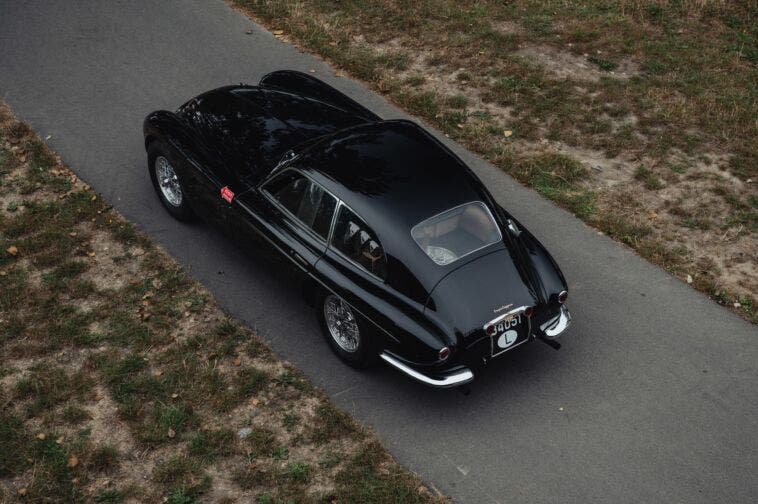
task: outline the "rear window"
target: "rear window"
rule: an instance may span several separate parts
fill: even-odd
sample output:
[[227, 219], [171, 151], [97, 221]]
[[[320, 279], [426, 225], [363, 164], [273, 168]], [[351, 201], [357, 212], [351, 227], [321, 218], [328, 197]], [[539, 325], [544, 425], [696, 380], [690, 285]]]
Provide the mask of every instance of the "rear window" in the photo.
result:
[[502, 235], [488, 208], [482, 202], [472, 202], [454, 208], [432, 217], [412, 227], [411, 234], [414, 240], [425, 253], [438, 265], [447, 265], [466, 255], [492, 244], [501, 241]]

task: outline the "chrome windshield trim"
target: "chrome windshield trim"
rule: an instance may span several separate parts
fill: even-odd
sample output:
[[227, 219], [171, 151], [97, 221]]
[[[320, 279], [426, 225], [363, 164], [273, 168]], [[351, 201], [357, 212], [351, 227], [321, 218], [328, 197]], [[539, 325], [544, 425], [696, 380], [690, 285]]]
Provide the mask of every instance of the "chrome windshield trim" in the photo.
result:
[[380, 356], [384, 361], [411, 377], [427, 385], [439, 388], [449, 388], [465, 384], [471, 382], [474, 377], [473, 373], [468, 368], [464, 368], [453, 373], [440, 378], [434, 378], [421, 373], [401, 362], [397, 359], [383, 351]]
[[548, 339], [552, 339], [556, 338], [568, 328], [571, 322], [572, 317], [568, 309], [563, 304], [561, 307], [561, 313], [556, 317], [541, 325], [540, 328]]

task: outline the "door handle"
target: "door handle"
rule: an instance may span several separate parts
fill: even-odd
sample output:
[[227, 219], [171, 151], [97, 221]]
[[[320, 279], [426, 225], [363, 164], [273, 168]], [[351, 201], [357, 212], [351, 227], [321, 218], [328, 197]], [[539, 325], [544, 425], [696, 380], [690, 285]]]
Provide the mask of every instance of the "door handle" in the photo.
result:
[[296, 260], [296, 262], [300, 263], [302, 266], [307, 267], [310, 265], [308, 261], [299, 254], [298, 253], [293, 251], [294, 252], [291, 252], [292, 257]]

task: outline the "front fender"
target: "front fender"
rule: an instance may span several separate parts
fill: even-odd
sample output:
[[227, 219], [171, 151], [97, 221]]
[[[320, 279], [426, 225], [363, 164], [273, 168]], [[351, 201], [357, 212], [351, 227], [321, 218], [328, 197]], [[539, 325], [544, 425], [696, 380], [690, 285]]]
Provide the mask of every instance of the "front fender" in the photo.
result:
[[188, 134], [187, 127], [184, 123], [175, 113], [164, 110], [160, 110], [150, 113], [143, 122], [143, 136], [146, 149], [154, 141], [158, 140], [163, 141], [175, 147], [183, 140], [187, 140]]

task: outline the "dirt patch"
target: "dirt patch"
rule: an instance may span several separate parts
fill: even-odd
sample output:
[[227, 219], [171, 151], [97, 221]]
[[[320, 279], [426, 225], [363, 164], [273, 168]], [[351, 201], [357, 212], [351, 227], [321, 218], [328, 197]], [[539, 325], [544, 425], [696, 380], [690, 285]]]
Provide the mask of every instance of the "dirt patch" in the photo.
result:
[[[257, 336], [221, 311], [206, 290], [192, 281], [171, 258], [134, 230], [99, 197], [73, 177], [24, 124], [15, 122], [7, 109], [0, 104], [0, 182], [8, 201], [19, 199], [20, 190], [27, 191], [29, 205], [0, 215], [0, 401], [4, 407], [0, 410], [0, 452], [5, 453], [0, 481], [0, 501], [10, 501], [22, 492], [30, 502], [67, 501], [124, 502], [198, 502], [202, 500], [321, 501], [353, 501], [348, 496], [364, 486], [379, 485], [392, 492], [418, 496], [417, 502], [444, 502], [421, 491], [417, 479], [395, 464], [392, 478], [375, 470], [361, 471], [362, 482], [337, 477], [367, 444], [375, 447], [370, 462], [389, 458], [372, 435], [335, 407], [291, 365], [276, 358]], [[10, 134], [32, 154], [22, 158], [22, 151], [8, 149]]]
[[[243, 7], [243, 11], [284, 32], [293, 43], [317, 53], [391, 98], [408, 112], [424, 120], [594, 226], [750, 320], [758, 321], [755, 297], [758, 270], [754, 253], [758, 220], [758, 194], [756, 190], [755, 103], [748, 91], [755, 80], [755, 66], [750, 64], [753, 49], [736, 52], [730, 41], [749, 31], [748, 22], [737, 28], [735, 20], [751, 18], [742, 5], [723, 3], [708, 7], [709, 16], [694, 15], [690, 7], [669, 4], [651, 7], [623, 4], [592, 12], [570, 3], [548, 9], [533, 3], [514, 6], [486, 0], [474, 6], [463, 3], [449, 6], [445, 16], [429, 16], [424, 2], [399, 8], [394, 2], [379, 1], [366, 10], [360, 2], [327, 7], [290, 1]], [[568, 169], [572, 180], [562, 179]]]
[[86, 259], [90, 265], [87, 271], [82, 275], [83, 279], [93, 282], [99, 290], [117, 290], [124, 287], [129, 280], [134, 279], [139, 270], [139, 261], [124, 261], [117, 259], [124, 256], [125, 250], [123, 245], [115, 241], [108, 232], [96, 230], [88, 233], [90, 237], [87, 244]]
[[566, 79], [579, 82], [596, 82], [605, 77], [623, 80], [640, 74], [639, 65], [628, 58], [621, 60], [613, 69], [603, 70], [593, 63], [593, 59], [602, 64], [602, 52], [578, 55], [568, 51], [545, 45], [536, 46], [526, 46], [518, 50], [516, 54], [542, 67], [558, 79]]

